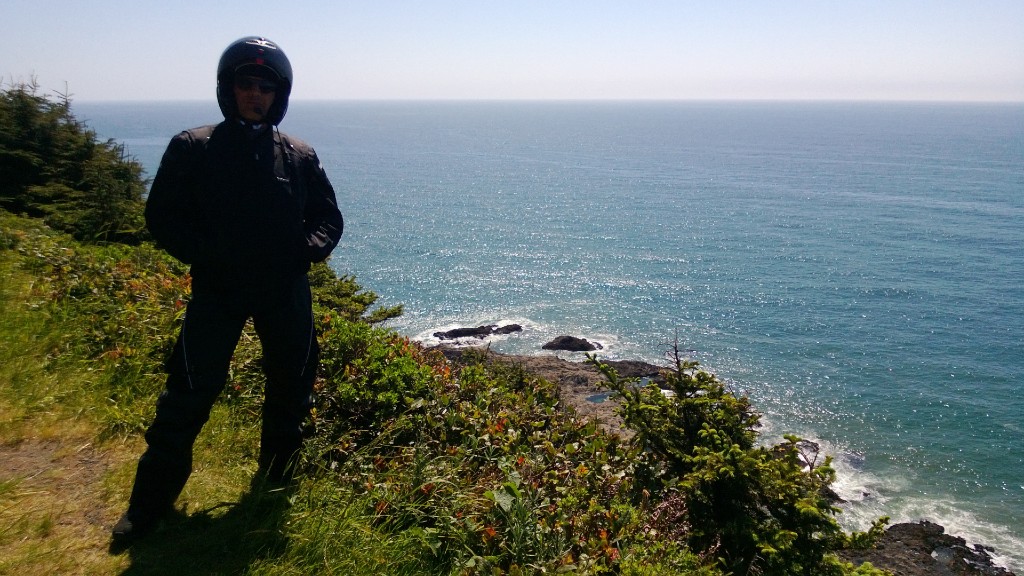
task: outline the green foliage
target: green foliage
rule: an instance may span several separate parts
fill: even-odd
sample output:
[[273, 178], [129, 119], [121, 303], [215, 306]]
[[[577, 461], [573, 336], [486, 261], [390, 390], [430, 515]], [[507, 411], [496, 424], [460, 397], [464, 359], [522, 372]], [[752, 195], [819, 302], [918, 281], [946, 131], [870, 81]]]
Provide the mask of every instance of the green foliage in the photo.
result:
[[[504, 575], [553, 573], [715, 576], [730, 575], [882, 575], [870, 565], [852, 567], [834, 556], [842, 548], [871, 546], [887, 520], [881, 518], [867, 533], [847, 535], [838, 527], [828, 489], [835, 476], [827, 458], [820, 464], [808, 444], [793, 436], [774, 448], [761, 445], [757, 432], [759, 417], [746, 398], [734, 396], [718, 378], [679, 358], [664, 380], [669, 396], [656, 386], [621, 380], [609, 367], [601, 366], [611, 388], [623, 399], [622, 416], [634, 434], [630, 440], [602, 430], [560, 402], [557, 386], [486, 354], [464, 354], [458, 365], [376, 324], [401, 313], [401, 306], [371, 310], [377, 296], [320, 264], [310, 274], [322, 358], [313, 423], [317, 434], [306, 444], [303, 489], [289, 500], [289, 521], [261, 523], [274, 554], [255, 555], [250, 573], [417, 574]], [[46, 365], [68, 368], [78, 364], [89, 376], [81, 389], [62, 392], [53, 404], [104, 407], [94, 411], [107, 434], [138, 434], [147, 422], [163, 378], [160, 368], [170, 350], [190, 291], [185, 267], [149, 244], [81, 244], [34, 221], [0, 211], [0, 261], [34, 276], [30, 310], [43, 312], [48, 333], [60, 335], [47, 343]], [[3, 93], [0, 167], [27, 171], [0, 184], [1, 205], [38, 216], [88, 240], [120, 238], [108, 217], [89, 207], [88, 169], [77, 172], [91, 136], [71, 119], [66, 103], [52, 104], [24, 86]], [[263, 381], [258, 340], [247, 326], [233, 360], [231, 384], [221, 402], [242, 425], [258, 430]], [[57, 146], [69, 161], [49, 162]], [[9, 148], [19, 137], [36, 148]], [[137, 197], [125, 212], [142, 208]]]
[[252, 576], [291, 575], [383, 576], [420, 576], [431, 573], [421, 534], [412, 530], [404, 531], [379, 530], [363, 512], [371, 503], [342, 489], [329, 478], [320, 478], [306, 483], [302, 491], [294, 496], [292, 505], [288, 511], [290, 539], [287, 548], [248, 567], [244, 573]]
[[632, 548], [629, 554], [624, 557], [619, 567], [619, 573], [623, 576], [721, 576], [721, 572], [713, 566], [709, 566], [706, 559], [694, 554], [681, 543], [674, 541], [653, 539], [641, 546], [636, 546]]
[[405, 340], [391, 332], [362, 323], [355, 323], [338, 316], [327, 314], [322, 318], [321, 345], [321, 372], [324, 377], [318, 390], [320, 404], [317, 408], [317, 430], [323, 430], [330, 438], [343, 438], [351, 434], [377, 433], [391, 424], [395, 418], [424, 396], [433, 374], [433, 368], [424, 362], [421, 354]]
[[750, 449], [756, 440], [760, 416], [753, 411], [747, 398], [734, 396], [714, 375], [698, 369], [695, 362], [677, 361], [675, 370], [669, 373], [665, 385], [668, 395], [652, 382], [645, 386], [635, 386], [633, 382], [624, 382], [608, 367], [597, 363], [608, 380], [608, 385], [624, 399], [621, 414], [627, 426], [636, 432], [636, 441], [653, 454], [661, 469], [659, 476], [679, 477], [693, 470], [691, 459], [696, 449], [710, 444], [717, 444], [742, 451]]
[[[19, 254], [21, 266], [41, 279], [34, 286], [35, 307], [49, 311], [54, 322], [60, 323], [63, 336], [53, 353], [54, 361], [86, 361], [103, 367], [106, 378], [95, 383], [109, 399], [104, 405], [109, 433], [140, 432], [150, 421], [154, 395], [164, 381], [162, 368], [171, 351], [191, 291], [187, 267], [147, 242], [137, 246], [81, 244], [32, 224], [31, 220], [5, 215], [1, 221], [0, 245]], [[263, 384], [259, 343], [250, 325], [236, 350], [232, 382], [225, 399], [258, 414]], [[343, 316], [358, 319], [378, 315], [366, 309], [377, 296], [360, 288], [351, 278], [338, 279], [329, 271], [319, 273], [314, 293], [331, 295], [318, 299], [318, 310], [328, 317], [337, 305], [336, 319]]]
[[[648, 407], [637, 411], [638, 437], [651, 438], [661, 426], [668, 434], [658, 442], [625, 443], [561, 407], [556, 387], [514, 366], [471, 355], [460, 368], [390, 331], [351, 319], [365, 317], [368, 297], [330, 309], [324, 297], [318, 301], [317, 318], [323, 355], [314, 420], [318, 434], [309, 442], [305, 469], [324, 486], [323, 500], [302, 512], [304, 530], [323, 530], [328, 507], [346, 506], [343, 517], [372, 531], [359, 545], [397, 547], [405, 551], [394, 572], [416, 573], [415, 565], [427, 573], [508, 574], [558, 571], [648, 573], [656, 566], [665, 573], [716, 574], [721, 567], [737, 573], [798, 574], [797, 566], [811, 566], [812, 573], [842, 573], [826, 554], [844, 544], [818, 489], [832, 479], [828, 465], [803, 473], [796, 439], [779, 451], [757, 448], [751, 428], [758, 420], [745, 401], [731, 398], [716, 379], [682, 368], [671, 382], [678, 395], [671, 400], [652, 388], [628, 389]], [[147, 244], [135, 247], [75, 245], [65, 237], [26, 227], [6, 234], [25, 267], [44, 279], [36, 285], [37, 302], [66, 330], [56, 358], [85, 358], [101, 368], [95, 390], [107, 398], [104, 418], [111, 433], [136, 433], [148, 422], [152, 401], [162, 382], [159, 366], [169, 350], [189, 291], [183, 266]], [[247, 332], [235, 354], [232, 383], [224, 399], [239, 417], [257, 425], [262, 384], [258, 340]], [[284, 555], [297, 563], [314, 562], [306, 556], [326, 546], [307, 535]], [[335, 298], [353, 286], [333, 287], [323, 274], [316, 288]], [[684, 425], [698, 431], [696, 440], [672, 431]], [[738, 565], [742, 553], [758, 557], [746, 567]], [[692, 527], [672, 538], [672, 527]], [[690, 456], [673, 461], [684, 447]]]
[[828, 457], [820, 464], [805, 455], [808, 445], [795, 436], [786, 436], [786, 442], [771, 448], [756, 445], [759, 416], [752, 411], [747, 399], [731, 394], [717, 377], [700, 369], [696, 362], [681, 359], [676, 349], [674, 369], [666, 372], [665, 391], [653, 383], [639, 387], [636, 382], [620, 380], [614, 370], [591, 359], [605, 373], [609, 386], [623, 398], [621, 413], [627, 425], [638, 432], [634, 440], [644, 449], [637, 482], [653, 492], [653, 498], [677, 506], [674, 536], [685, 541], [692, 549], [717, 557], [724, 570], [734, 574], [813, 575], [844, 574], [847, 568], [834, 554], [854, 542], [868, 543], [870, 535], [846, 536], [834, 516], [840, 511], [831, 504], [829, 488], [835, 476]]
[[338, 276], [324, 261], [313, 265], [308, 274], [313, 295], [315, 307], [321, 312], [353, 322], [357, 321], [369, 324], [378, 324], [401, 315], [403, 311], [402, 305], [371, 309], [378, 297], [374, 292], [363, 291], [352, 276]]
[[0, 93], [0, 208], [44, 219], [51, 227], [68, 233], [81, 241], [111, 241], [137, 243], [144, 235], [142, 196], [146, 190], [141, 165], [127, 156], [123, 147], [111, 141], [97, 142], [95, 132], [85, 127], [71, 113], [69, 99], [64, 95], [58, 101], [39, 95], [36, 84], [15, 84]]
[[470, 356], [461, 367], [453, 367], [439, 354], [424, 350], [386, 331], [334, 321], [324, 334], [324, 346], [337, 363], [327, 365], [316, 411], [317, 433], [310, 456], [326, 473], [363, 500], [378, 526], [389, 531], [410, 531], [419, 537], [432, 567], [427, 573], [524, 574], [573, 570], [592, 574], [614, 569], [626, 549], [641, 542], [642, 511], [629, 503], [631, 466], [636, 457], [617, 437], [604, 432], [560, 405], [555, 385], [531, 376], [519, 367]]
[[180, 264], [148, 244], [138, 246], [78, 244], [66, 236], [22, 218], [4, 214], [2, 221], [11, 251], [17, 254], [20, 267], [36, 276], [32, 291], [32, 308], [47, 312], [60, 337], [49, 352], [49, 363], [52, 367], [81, 365], [104, 378], [91, 378], [92, 392], [108, 397], [93, 408], [106, 411], [110, 432], [140, 431], [149, 419], [153, 394], [161, 382], [160, 368], [173, 340], [173, 333], [188, 294], [188, 281]]

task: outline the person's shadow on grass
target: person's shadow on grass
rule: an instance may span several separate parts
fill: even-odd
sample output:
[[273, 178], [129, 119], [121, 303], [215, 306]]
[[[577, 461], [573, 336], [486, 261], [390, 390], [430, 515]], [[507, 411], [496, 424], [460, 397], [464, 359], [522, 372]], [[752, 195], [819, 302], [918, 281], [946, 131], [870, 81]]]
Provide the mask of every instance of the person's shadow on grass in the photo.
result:
[[260, 560], [272, 558], [282, 553], [287, 543], [283, 527], [294, 489], [273, 487], [263, 482], [254, 481], [253, 487], [237, 502], [226, 503], [187, 515], [176, 511], [153, 533], [127, 547], [122, 547], [112, 544], [109, 551], [113, 554], [130, 553], [131, 564], [120, 576], [203, 574], [239, 574]]

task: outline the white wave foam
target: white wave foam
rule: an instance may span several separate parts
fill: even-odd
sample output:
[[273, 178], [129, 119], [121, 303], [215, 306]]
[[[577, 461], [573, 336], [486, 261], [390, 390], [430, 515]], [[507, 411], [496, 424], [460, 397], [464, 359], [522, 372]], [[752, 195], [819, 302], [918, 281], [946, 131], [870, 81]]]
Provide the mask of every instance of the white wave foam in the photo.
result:
[[[400, 332], [408, 334], [411, 339], [426, 346], [431, 346], [442, 344], [457, 346], [475, 346], [486, 345], [521, 337], [525, 334], [536, 330], [538, 326], [535, 322], [525, 318], [511, 317], [489, 317], [477, 315], [466, 320], [458, 321], [447, 320], [429, 327], [420, 326], [416, 327], [410, 326], [406, 330], [396, 327]], [[499, 327], [507, 326], [512, 324], [517, 324], [523, 327], [523, 331], [507, 334], [493, 334], [484, 338], [468, 337], [453, 339], [440, 339], [434, 334], [460, 328], [493, 325]]]
[[[915, 480], [911, 470], [902, 475], [899, 471], [887, 470], [883, 475], [868, 469], [867, 460], [870, 456], [853, 451], [831, 442], [804, 435], [806, 439], [819, 445], [822, 455], [833, 456], [832, 466], [836, 472], [836, 480], [832, 487], [845, 502], [838, 520], [845, 530], [867, 530], [873, 521], [885, 515], [891, 519], [889, 525], [900, 523], [914, 523], [925, 520], [944, 526], [947, 534], [963, 538], [971, 546], [978, 544], [994, 548], [990, 554], [996, 564], [1018, 572], [1024, 571], [1024, 539], [1011, 531], [1010, 527], [985, 521], [970, 511], [970, 504], [942, 495], [921, 493], [913, 489]], [[772, 430], [775, 426], [769, 422], [765, 427]]]
[[[600, 347], [596, 352], [605, 359], [617, 359], [623, 351], [619, 335], [603, 332], [590, 333], [586, 328], [575, 326], [570, 322], [559, 324], [538, 321], [529, 317], [499, 313], [489, 314], [482, 312], [454, 319], [437, 318], [420, 321], [405, 319], [406, 324], [397, 321], [392, 327], [415, 341], [427, 346], [443, 344], [454, 346], [489, 346], [496, 351], [513, 354], [542, 355], [553, 355], [575, 360], [580, 358], [581, 353], [542, 350], [542, 346], [557, 336], [569, 334], [584, 338]], [[494, 325], [500, 327], [516, 323], [523, 327], [523, 331], [506, 334], [494, 334], [483, 338], [469, 337], [454, 339], [440, 339], [434, 334], [460, 328]]]

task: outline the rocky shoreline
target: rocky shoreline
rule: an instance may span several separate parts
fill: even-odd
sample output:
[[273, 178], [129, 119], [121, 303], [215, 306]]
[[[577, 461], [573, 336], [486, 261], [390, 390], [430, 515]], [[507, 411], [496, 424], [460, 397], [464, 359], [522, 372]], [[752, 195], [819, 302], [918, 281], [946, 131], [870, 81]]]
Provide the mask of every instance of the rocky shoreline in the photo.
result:
[[917, 523], [904, 523], [891, 525], [873, 549], [865, 551], [847, 551], [844, 555], [845, 559], [857, 565], [866, 562], [889, 571], [896, 576], [922, 576], [929, 575], [952, 576], [1014, 576], [1013, 572], [993, 564], [992, 557], [993, 549], [978, 544], [970, 546], [961, 538], [946, 534], [943, 526], [923, 520]]
[[[992, 549], [981, 545], [970, 546], [961, 538], [946, 534], [943, 526], [923, 520], [917, 523], [901, 523], [890, 526], [875, 548], [865, 551], [850, 551], [844, 554], [845, 559], [857, 565], [866, 562], [889, 571], [895, 576], [1016, 576], [1013, 572], [995, 565], [992, 560]], [[583, 416], [594, 420], [607, 430], [622, 433], [624, 429], [620, 418], [616, 413], [616, 402], [608, 400], [608, 389], [602, 385], [603, 377], [597, 368], [586, 362], [576, 362], [549, 355], [527, 356], [498, 354], [484, 347], [455, 347], [442, 345], [437, 347], [451, 362], [458, 364], [467, 350], [484, 351], [490, 361], [511, 363], [520, 366], [527, 372], [556, 384], [562, 399]], [[649, 378], [656, 383], [663, 378], [662, 374], [666, 368], [639, 361], [605, 361], [623, 378]]]
[[[500, 354], [481, 347], [453, 347], [441, 345], [437, 347], [452, 363], [459, 363], [464, 353], [470, 350], [476, 352], [485, 351], [491, 361], [502, 362], [519, 365], [529, 373], [557, 384], [561, 398], [583, 416], [596, 421], [608, 431], [623, 432], [623, 422], [616, 412], [616, 403], [612, 401], [598, 401], [603, 394], [605, 399], [610, 391], [602, 385], [603, 377], [597, 368], [587, 362], [573, 362], [553, 355], [521, 356]], [[621, 377], [659, 379], [664, 368], [637, 361], [612, 361], [606, 363], [612, 366]]]

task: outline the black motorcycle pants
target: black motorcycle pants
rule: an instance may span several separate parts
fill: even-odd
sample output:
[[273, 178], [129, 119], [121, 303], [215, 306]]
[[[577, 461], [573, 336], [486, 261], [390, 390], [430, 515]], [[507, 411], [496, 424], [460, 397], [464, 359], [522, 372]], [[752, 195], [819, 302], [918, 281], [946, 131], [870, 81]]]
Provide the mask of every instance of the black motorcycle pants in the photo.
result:
[[138, 464], [129, 510], [141, 515], [160, 515], [171, 509], [192, 471], [192, 451], [196, 438], [209, 417], [212, 406], [226, 384], [231, 358], [246, 322], [250, 317], [261, 343], [266, 386], [263, 406], [259, 466], [274, 481], [288, 480], [303, 438], [303, 424], [312, 406], [312, 391], [319, 355], [313, 322], [310, 290], [307, 278], [303, 275], [290, 286], [272, 293], [252, 294], [194, 290], [168, 366], [166, 387], [157, 402], [156, 415], [145, 436], [148, 445]]

